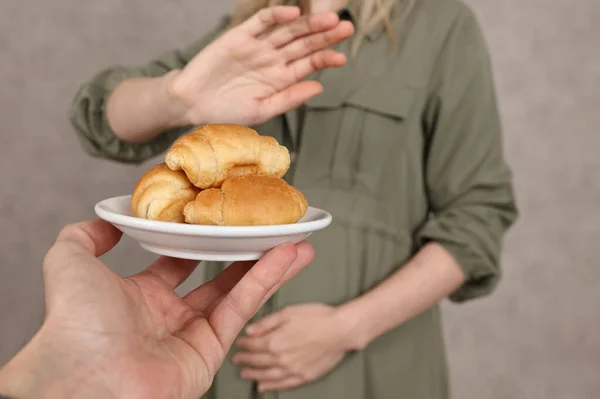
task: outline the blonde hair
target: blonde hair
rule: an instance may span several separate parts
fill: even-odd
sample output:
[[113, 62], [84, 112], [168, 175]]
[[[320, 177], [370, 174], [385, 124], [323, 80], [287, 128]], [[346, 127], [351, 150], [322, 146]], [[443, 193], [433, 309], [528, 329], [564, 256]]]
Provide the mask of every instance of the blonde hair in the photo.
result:
[[[392, 20], [392, 15], [399, 3], [402, 7], [402, 18], [406, 18], [413, 7], [416, 0], [348, 0], [349, 5], [353, 6], [358, 12], [356, 24], [357, 29], [351, 51], [353, 58], [357, 55], [359, 49], [365, 37], [372, 31], [379, 28], [382, 25], [391, 43], [397, 45], [396, 34]], [[236, 26], [244, 21], [263, 8], [278, 5], [298, 5], [303, 15], [311, 12], [311, 0], [238, 0], [238, 5], [231, 16], [230, 27]]]

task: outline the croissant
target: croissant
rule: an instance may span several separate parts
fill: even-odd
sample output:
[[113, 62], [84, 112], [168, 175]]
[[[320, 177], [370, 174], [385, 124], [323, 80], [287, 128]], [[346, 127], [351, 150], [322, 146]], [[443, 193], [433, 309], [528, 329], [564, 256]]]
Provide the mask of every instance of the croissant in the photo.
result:
[[163, 162], [147, 171], [139, 180], [134, 189], [131, 200], [131, 207], [132, 215], [136, 217], [159, 221], [180, 223], [184, 223], [183, 209], [186, 204], [194, 200], [199, 191], [196, 187], [194, 187], [182, 171], [174, 171], [168, 168]]
[[199, 128], [175, 141], [167, 153], [165, 159], [166, 164], [173, 170], [183, 170], [194, 185], [200, 189], [213, 188], [218, 188], [226, 179], [238, 176], [255, 175], [283, 177], [290, 166], [290, 156], [286, 147], [279, 145], [276, 139], [268, 136], [261, 136], [254, 130], [245, 126], [230, 124], [211, 124]]
[[268, 176], [244, 176], [229, 179], [224, 182], [221, 188], [213, 188], [201, 191], [193, 202], [188, 203], [184, 208], [185, 222], [192, 224], [241, 226], [253, 226], [262, 225], [289, 224], [295, 223], [304, 216], [308, 208], [307, 200], [302, 193], [281, 179]]

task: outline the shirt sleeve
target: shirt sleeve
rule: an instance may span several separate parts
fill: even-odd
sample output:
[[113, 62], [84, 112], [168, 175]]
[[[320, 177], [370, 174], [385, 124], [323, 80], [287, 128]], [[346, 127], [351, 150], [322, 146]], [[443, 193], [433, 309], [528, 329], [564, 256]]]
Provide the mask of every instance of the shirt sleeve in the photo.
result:
[[512, 173], [504, 160], [501, 125], [497, 108], [491, 64], [482, 33], [473, 14], [467, 9], [456, 21], [438, 58], [432, 80], [432, 85], [424, 118], [426, 141], [425, 178], [431, 216], [417, 234], [417, 241], [420, 246], [431, 241], [441, 244], [455, 259], [463, 270], [466, 282], [449, 297], [453, 302], [461, 302], [489, 294], [495, 287], [500, 277], [500, 259], [503, 237], [508, 228], [515, 222], [517, 215], [512, 183]]
[[167, 150], [176, 139], [192, 127], [182, 127], [165, 131], [149, 142], [143, 143], [132, 143], [121, 140], [113, 132], [106, 118], [105, 106], [108, 97], [114, 88], [124, 80], [136, 77], [156, 77], [161, 76], [175, 69], [181, 69], [200, 51], [214, 39], [225, 26], [228, 21], [225, 17], [218, 26], [206, 35], [186, 48], [169, 51], [161, 56], [145, 65], [137, 66], [130, 66], [116, 65], [101, 71], [89, 80], [80, 85], [69, 109], [69, 120], [84, 150], [92, 156], [104, 158], [125, 163], [140, 163], [153, 157]]

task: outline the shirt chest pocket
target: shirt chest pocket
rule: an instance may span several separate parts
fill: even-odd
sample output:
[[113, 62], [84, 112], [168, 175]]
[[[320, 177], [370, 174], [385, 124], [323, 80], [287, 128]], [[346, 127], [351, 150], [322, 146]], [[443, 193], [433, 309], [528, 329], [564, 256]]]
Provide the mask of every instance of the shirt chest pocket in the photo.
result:
[[384, 177], [390, 172], [390, 160], [400, 155], [409, 129], [409, 118], [413, 104], [413, 91], [405, 86], [391, 85], [382, 81], [366, 84], [350, 95], [327, 91], [307, 103], [303, 133], [302, 156], [304, 162], [308, 163], [304, 180], [303, 185], [312, 185], [317, 184], [377, 197]]

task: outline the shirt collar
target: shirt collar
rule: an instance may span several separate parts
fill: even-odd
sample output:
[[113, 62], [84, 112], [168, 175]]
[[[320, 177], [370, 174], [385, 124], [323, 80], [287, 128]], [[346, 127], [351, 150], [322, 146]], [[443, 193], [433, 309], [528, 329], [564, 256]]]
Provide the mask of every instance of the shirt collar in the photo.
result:
[[[346, 20], [352, 22], [356, 29], [358, 26], [358, 11], [356, 3], [351, 1], [350, 4], [338, 11], [338, 15], [341, 20]], [[380, 37], [385, 30], [383, 24], [379, 24], [379, 25], [371, 30], [365, 37], [369, 41], [373, 41]]]

